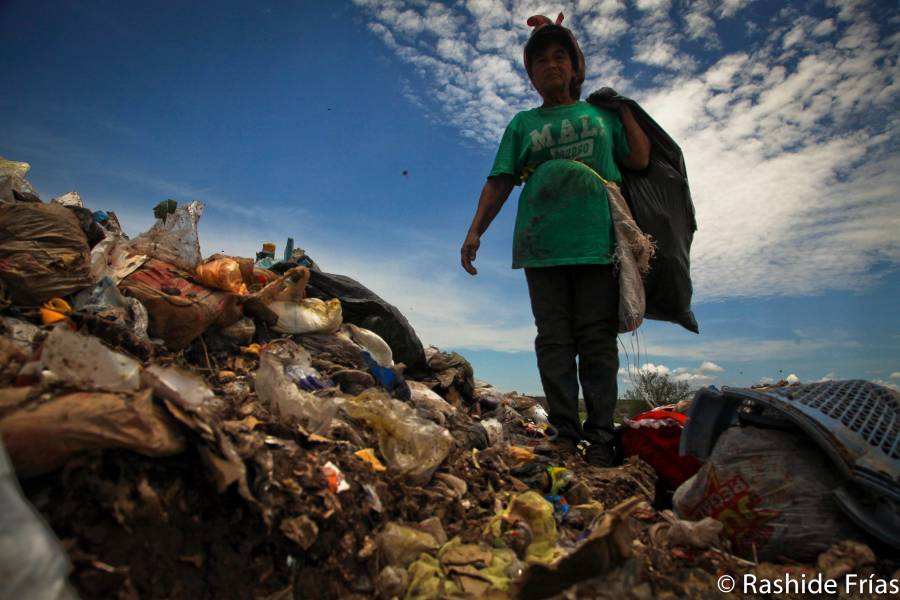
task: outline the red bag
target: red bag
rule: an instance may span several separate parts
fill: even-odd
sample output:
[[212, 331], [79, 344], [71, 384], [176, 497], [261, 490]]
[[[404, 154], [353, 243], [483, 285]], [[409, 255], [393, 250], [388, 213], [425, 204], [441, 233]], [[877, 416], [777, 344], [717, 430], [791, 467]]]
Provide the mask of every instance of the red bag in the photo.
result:
[[174, 266], [155, 259], [151, 259], [139, 269], [130, 275], [118, 285], [125, 295], [136, 298], [146, 307], [149, 315], [149, 334], [164, 340], [170, 350], [179, 350], [186, 347], [213, 324], [224, 328], [243, 317], [241, 305], [243, 299], [240, 295], [206, 288], [195, 283], [191, 275]]
[[693, 456], [679, 456], [680, 439], [687, 416], [683, 414], [664, 410], [652, 410], [626, 420], [622, 436], [623, 448], [626, 456], [636, 455], [653, 467], [660, 478], [673, 490], [699, 470], [701, 463]]

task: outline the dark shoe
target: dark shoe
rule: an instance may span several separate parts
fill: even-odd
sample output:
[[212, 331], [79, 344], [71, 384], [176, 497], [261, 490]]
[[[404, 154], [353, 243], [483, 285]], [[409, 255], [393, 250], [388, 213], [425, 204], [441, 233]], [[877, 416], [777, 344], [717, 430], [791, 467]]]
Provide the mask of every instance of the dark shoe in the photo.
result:
[[590, 465], [603, 468], [609, 468], [615, 466], [615, 456], [609, 444], [597, 443], [589, 446], [586, 451], [585, 458]]
[[577, 442], [570, 438], [558, 438], [554, 440], [546, 442], [534, 447], [534, 451], [538, 454], [549, 455], [575, 455], [578, 451]]
[[554, 444], [557, 448], [559, 453], [568, 454], [576, 454], [578, 451], [577, 445], [577, 441], [571, 438], [567, 438], [559, 437], [554, 442]]

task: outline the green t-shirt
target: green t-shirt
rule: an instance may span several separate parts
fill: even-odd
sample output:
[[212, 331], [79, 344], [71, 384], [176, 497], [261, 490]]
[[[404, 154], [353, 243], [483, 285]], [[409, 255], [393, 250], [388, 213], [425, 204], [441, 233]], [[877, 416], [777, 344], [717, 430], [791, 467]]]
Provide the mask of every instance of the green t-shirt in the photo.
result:
[[506, 128], [490, 176], [508, 174], [520, 179], [527, 168], [533, 169], [520, 196], [513, 243], [513, 268], [584, 264], [607, 264], [612, 261], [615, 240], [607, 195], [603, 183], [591, 169], [608, 180], [620, 182], [621, 176], [615, 161], [627, 157], [630, 152], [622, 123], [616, 113], [579, 100], [576, 104], [547, 108], [537, 108], [518, 113]]

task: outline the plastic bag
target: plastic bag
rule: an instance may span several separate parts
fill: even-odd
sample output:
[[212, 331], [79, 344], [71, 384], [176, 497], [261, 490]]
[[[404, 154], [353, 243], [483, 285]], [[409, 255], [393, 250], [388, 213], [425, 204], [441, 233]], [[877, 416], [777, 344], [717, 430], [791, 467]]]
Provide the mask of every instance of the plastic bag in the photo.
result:
[[272, 328], [275, 332], [294, 334], [323, 332], [330, 333], [336, 332], [340, 328], [342, 321], [342, 313], [340, 300], [334, 299], [326, 301], [315, 298], [306, 298], [299, 302], [281, 301], [271, 302], [266, 306], [278, 316], [278, 321]]
[[173, 266], [155, 259], [151, 259], [139, 269], [123, 280], [119, 286], [123, 293], [139, 300], [147, 309], [149, 316], [149, 335], [163, 339], [171, 350], [182, 350], [213, 324], [226, 328], [243, 317], [241, 303], [242, 297], [235, 294], [212, 290], [195, 284], [188, 273]]
[[140, 389], [141, 375], [141, 366], [139, 362], [123, 354], [114, 351], [107, 347], [97, 338], [76, 333], [61, 325], [52, 330], [42, 346], [41, 361], [44, 367], [51, 370], [55, 376], [76, 387], [115, 392], [132, 392]]
[[29, 194], [34, 195], [37, 200], [35, 190], [32, 186], [24, 177], [30, 169], [30, 164], [23, 162], [11, 161], [0, 156], [0, 203], [16, 201], [14, 192], [20, 194]]
[[262, 401], [283, 415], [296, 417], [310, 433], [322, 434], [327, 432], [338, 406], [332, 398], [315, 396], [299, 388], [289, 373], [299, 370], [315, 372], [311, 366], [309, 353], [289, 339], [285, 339], [270, 343], [260, 357], [260, 366], [256, 373], [255, 384], [257, 394]]
[[62, 206], [71, 207], [84, 208], [84, 204], [80, 195], [76, 190], [51, 199], [51, 203], [58, 204]]
[[676, 490], [673, 501], [678, 517], [696, 522], [708, 516], [724, 523], [723, 537], [730, 540], [734, 552], [746, 558], [754, 558], [754, 550], [760, 560], [780, 561], [783, 557], [800, 562], [811, 562], [836, 540], [859, 539], [860, 533], [840, 510], [833, 496], [833, 491], [840, 483], [840, 477], [826, 455], [802, 433], [747, 427], [731, 427], [720, 436], [709, 459], [697, 473]]
[[685, 414], [662, 410], [653, 410], [625, 420], [625, 425], [622, 429], [622, 445], [625, 456], [636, 455], [652, 466], [664, 483], [671, 489], [676, 488], [700, 469], [700, 462], [692, 456], [679, 456], [679, 446], [685, 422], [687, 418]]
[[375, 541], [385, 565], [397, 567], [406, 567], [416, 560], [420, 554], [424, 552], [429, 553], [438, 550], [440, 543], [432, 534], [415, 527], [403, 525], [393, 521], [387, 523], [381, 533], [378, 534]]
[[380, 452], [390, 468], [401, 473], [410, 485], [424, 486], [449, 453], [453, 438], [445, 428], [417, 416], [413, 408], [403, 402], [391, 398], [381, 392], [369, 390], [346, 401], [343, 408], [350, 416], [363, 421], [377, 433]]
[[558, 538], [553, 505], [535, 491], [528, 491], [514, 497], [507, 508], [499, 512], [487, 527], [496, 541], [502, 541], [511, 546], [521, 545], [525, 562], [529, 564], [550, 564], [564, 552], [556, 546]]
[[310, 280], [306, 290], [307, 296], [322, 299], [339, 298], [342, 306], [343, 321], [368, 329], [380, 336], [391, 347], [393, 360], [404, 363], [407, 367], [406, 374], [412, 377], [427, 377], [431, 375], [426, 363], [422, 344], [411, 325], [398, 309], [358, 282], [346, 276], [324, 273], [314, 270], [310, 274]]
[[91, 265], [87, 240], [76, 216], [70, 209], [59, 205], [15, 202], [11, 204], [0, 205], [0, 277], [14, 303], [29, 305], [41, 304], [52, 298], [65, 296], [91, 285], [90, 271]]
[[449, 389], [454, 386], [465, 399], [474, 398], [475, 384], [474, 371], [470, 363], [461, 354], [454, 352], [443, 352], [431, 345], [426, 353], [428, 366], [433, 372], [432, 376], [438, 380], [442, 388]]
[[429, 419], [440, 425], [444, 425], [447, 418], [456, 413], [456, 409], [424, 383], [412, 381], [407, 381], [411, 394], [411, 403], [418, 409], [426, 413]]
[[150, 457], [170, 456], [181, 452], [185, 446], [185, 440], [178, 426], [164, 410], [153, 403], [151, 390], [145, 390], [133, 396], [105, 393], [78, 393], [60, 396], [37, 406], [20, 409], [0, 419], [0, 432], [19, 477], [29, 477], [47, 473], [63, 465], [74, 453], [88, 449], [125, 448]]
[[215, 257], [197, 266], [196, 271], [196, 278], [203, 286], [244, 295], [248, 294], [248, 286], [253, 280], [253, 262], [249, 259], [237, 259], [229, 257]]
[[176, 266], [192, 273], [202, 260], [198, 234], [198, 223], [203, 211], [203, 204], [198, 201], [193, 201], [187, 205], [179, 207], [164, 219], [158, 219], [151, 229], [131, 241], [131, 248], [136, 252]]
[[104, 238], [91, 249], [90, 258], [90, 276], [92, 281], [96, 282], [105, 277], [110, 277], [116, 284], [132, 273], [145, 263], [150, 258], [145, 255], [133, 253], [129, 242], [121, 235], [107, 231]]
[[0, 570], [3, 574], [0, 584], [0, 598], [37, 598], [49, 600], [77, 600], [78, 596], [69, 588], [68, 577], [71, 566], [65, 551], [53, 532], [38, 512], [25, 499], [3, 445], [0, 440], [0, 533]]
[[390, 367], [394, 364], [391, 350], [389, 345], [379, 336], [375, 333], [367, 329], [359, 327], [351, 323], [347, 323], [342, 326], [341, 331], [346, 334], [356, 343], [369, 352], [379, 365], [383, 367]]
[[694, 232], [697, 228], [683, 155], [680, 148], [664, 130], [634, 101], [620, 96], [611, 88], [604, 88], [588, 96], [588, 102], [606, 107], [611, 103], [626, 103], [640, 126], [651, 142], [650, 163], [646, 169], [637, 172], [620, 166], [622, 177], [622, 192], [641, 231], [650, 236], [656, 245], [656, 252], [644, 283], [646, 298], [646, 318], [674, 322], [697, 334], [700, 328], [691, 309], [692, 285], [690, 277], [690, 250]]
[[73, 300], [74, 309], [92, 312], [105, 319], [112, 319], [125, 325], [140, 337], [146, 338], [149, 321], [149, 316], [145, 307], [137, 299], [124, 297], [110, 277], [104, 277], [92, 288], [83, 290], [77, 294]]

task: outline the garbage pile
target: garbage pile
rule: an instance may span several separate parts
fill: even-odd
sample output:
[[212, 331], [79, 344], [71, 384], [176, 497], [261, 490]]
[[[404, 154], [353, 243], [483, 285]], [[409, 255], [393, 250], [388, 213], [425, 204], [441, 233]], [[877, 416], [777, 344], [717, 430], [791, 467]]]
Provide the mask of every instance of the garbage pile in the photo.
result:
[[[24, 177], [28, 166], [0, 159], [0, 525], [0, 561], [18, 575], [5, 584], [9, 597], [96, 598], [491, 598], [715, 596], [717, 576], [784, 568], [739, 555], [727, 537], [729, 524], [706, 515], [687, 521], [660, 507], [658, 488], [685, 485], [701, 466], [690, 458], [667, 469], [663, 447], [680, 442], [654, 427], [633, 426], [627, 446], [636, 454], [614, 469], [593, 468], [576, 456], [557, 455], [546, 413], [536, 400], [479, 382], [465, 357], [423, 345], [402, 313], [356, 280], [325, 272], [291, 241], [280, 261], [270, 245], [255, 258], [201, 255], [197, 228], [203, 204], [163, 201], [155, 207], [156, 224], [131, 240], [111, 212], [90, 210], [74, 192], [43, 203]], [[815, 572], [828, 568], [891, 574], [895, 568], [848, 529], [846, 541], [813, 558], [818, 566], [791, 566]]]

